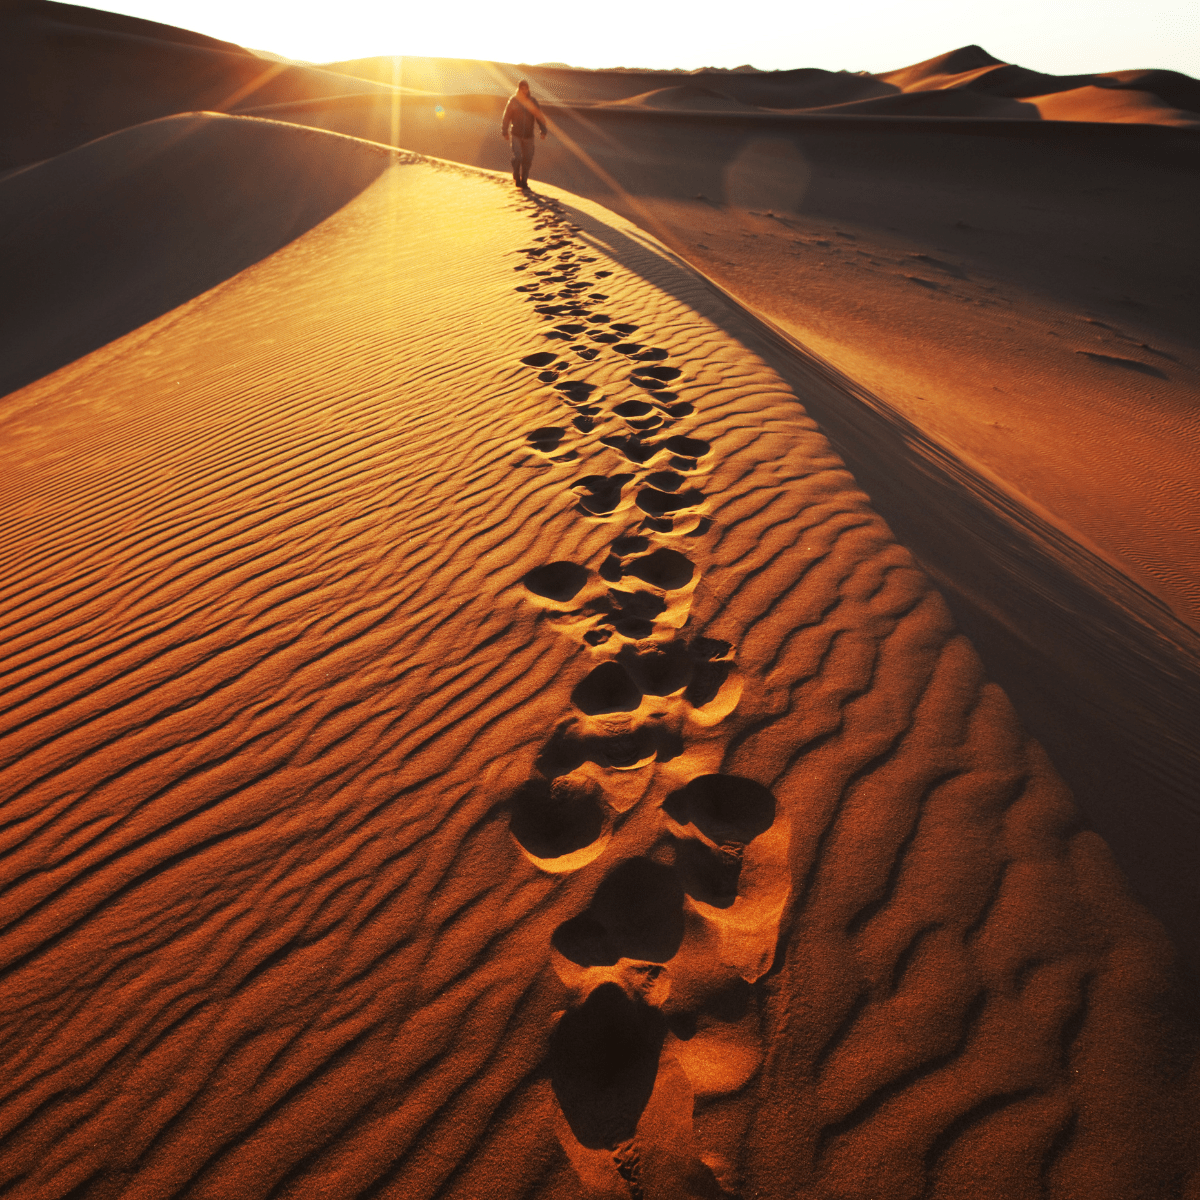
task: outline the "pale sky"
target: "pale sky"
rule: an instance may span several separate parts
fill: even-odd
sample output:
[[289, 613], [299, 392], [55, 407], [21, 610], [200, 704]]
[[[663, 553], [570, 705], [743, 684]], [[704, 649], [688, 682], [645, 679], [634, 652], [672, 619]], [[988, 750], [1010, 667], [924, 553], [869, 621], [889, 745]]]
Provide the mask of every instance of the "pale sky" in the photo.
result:
[[578, 66], [729, 67], [748, 62], [763, 70], [802, 67], [880, 71], [911, 64], [969, 43], [979, 44], [997, 58], [1058, 75], [1159, 66], [1200, 76], [1200, 2], [1187, 0], [896, 0], [640, 0], [606, 4], [548, 0], [522, 4], [507, 0], [414, 3], [359, 0], [119, 0], [103, 8], [189, 29], [245, 46], [315, 63], [394, 53], [533, 63], [556, 60]]

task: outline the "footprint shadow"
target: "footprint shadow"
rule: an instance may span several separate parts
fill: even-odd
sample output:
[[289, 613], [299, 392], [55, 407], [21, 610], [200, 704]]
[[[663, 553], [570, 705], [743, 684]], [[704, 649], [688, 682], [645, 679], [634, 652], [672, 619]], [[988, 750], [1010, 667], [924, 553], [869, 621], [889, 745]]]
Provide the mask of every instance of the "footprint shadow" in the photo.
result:
[[540, 597], [560, 603], [564, 603], [572, 599], [588, 582], [588, 572], [582, 567], [568, 561], [558, 561], [530, 570], [521, 580], [527, 590]]
[[510, 800], [510, 831], [520, 846], [532, 857], [539, 860], [553, 860], [572, 855], [597, 843], [604, 832], [605, 820], [603, 798], [599, 788], [588, 780], [582, 782], [563, 778], [549, 779], [535, 778], [523, 785]]
[[716, 774], [698, 777], [666, 798], [662, 810], [685, 831], [689, 826], [700, 833], [701, 839], [685, 837], [677, 843], [677, 863], [686, 893], [712, 907], [728, 909], [737, 899], [745, 849], [753, 840], [772, 826], [776, 816], [776, 802], [772, 793], [760, 784], [742, 777]]
[[574, 1137], [585, 1148], [611, 1151], [634, 1136], [639, 1121], [653, 1093], [661, 1051], [666, 1035], [666, 1022], [660, 1013], [629, 998], [616, 983], [606, 983], [595, 989], [582, 1006], [563, 1015], [550, 1041], [550, 1085]]
[[581, 967], [614, 966], [621, 960], [664, 965], [677, 954], [684, 937], [684, 889], [674, 869], [644, 858], [633, 858], [619, 864], [607, 874], [584, 912], [560, 925], [552, 936], [552, 945], [563, 957]]

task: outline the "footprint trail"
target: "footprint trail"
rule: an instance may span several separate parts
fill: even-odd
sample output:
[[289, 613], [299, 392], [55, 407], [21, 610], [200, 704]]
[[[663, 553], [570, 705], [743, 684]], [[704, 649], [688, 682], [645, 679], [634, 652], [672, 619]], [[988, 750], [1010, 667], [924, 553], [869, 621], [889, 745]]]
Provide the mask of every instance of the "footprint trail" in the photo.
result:
[[[539, 207], [539, 234], [517, 271], [532, 270], [543, 282], [516, 287], [550, 327], [545, 336], [562, 350], [537, 350], [519, 360], [571, 410], [574, 430], [625, 467], [568, 481], [580, 519], [613, 525], [608, 551], [595, 567], [560, 560], [532, 570], [522, 580], [528, 598], [560, 634], [574, 639], [596, 664], [570, 694], [569, 710], [542, 747], [533, 775], [511, 800], [511, 833], [520, 849], [539, 869], [558, 876], [591, 868], [597, 879], [589, 905], [554, 932], [552, 962], [573, 999], [552, 1035], [550, 1074], [564, 1123], [559, 1139], [583, 1180], [602, 1192], [619, 1179], [633, 1196], [726, 1195], [693, 1141], [693, 1092], [701, 1086], [713, 1097], [710, 1079], [733, 1037], [744, 1059], [728, 1090], [739, 1088], [756, 1061], [753, 986], [772, 960], [786, 888], [762, 882], [763, 869], [786, 836], [772, 794], [753, 780], [706, 770], [702, 761], [721, 760], [719, 744], [694, 761], [688, 750], [698, 742], [711, 743], [743, 692], [734, 645], [703, 636], [690, 626], [692, 598], [702, 579], [692, 554], [712, 528], [703, 487], [714, 447], [678, 427], [696, 409], [667, 388], [686, 373], [640, 324], [597, 311], [610, 297], [589, 289], [588, 269], [596, 261], [553, 203]], [[565, 430], [555, 427], [531, 432], [530, 443], [555, 451]], [[617, 385], [593, 383], [586, 368], [608, 368], [624, 363]], [[682, 1034], [690, 1044], [686, 1061], [670, 1051]], [[721, 1032], [697, 1037], [697, 1023], [706, 1020]], [[752, 880], [742, 877], [748, 859], [758, 867]], [[760, 836], [775, 827], [773, 846]]]

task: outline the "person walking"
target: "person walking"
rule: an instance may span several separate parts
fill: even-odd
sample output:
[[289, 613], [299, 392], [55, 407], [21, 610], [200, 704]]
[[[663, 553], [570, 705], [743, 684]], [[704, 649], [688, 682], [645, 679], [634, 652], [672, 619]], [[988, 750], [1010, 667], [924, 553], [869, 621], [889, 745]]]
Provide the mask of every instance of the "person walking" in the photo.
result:
[[539, 127], [542, 140], [547, 137], [547, 127], [542, 110], [530, 93], [529, 83], [522, 79], [508, 102], [503, 115], [501, 135], [510, 142], [512, 152], [511, 161], [513, 179], [518, 187], [526, 188], [528, 175], [534, 152], [534, 124]]

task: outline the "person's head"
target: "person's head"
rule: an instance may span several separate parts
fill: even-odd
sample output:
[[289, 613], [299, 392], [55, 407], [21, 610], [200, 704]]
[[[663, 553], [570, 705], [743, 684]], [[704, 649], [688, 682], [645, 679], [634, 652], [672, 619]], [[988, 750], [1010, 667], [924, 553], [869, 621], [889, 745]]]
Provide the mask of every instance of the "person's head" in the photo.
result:
[[529, 96], [530, 92], [530, 86], [527, 80], [520, 80], [517, 86], [517, 91], [524, 96]]

